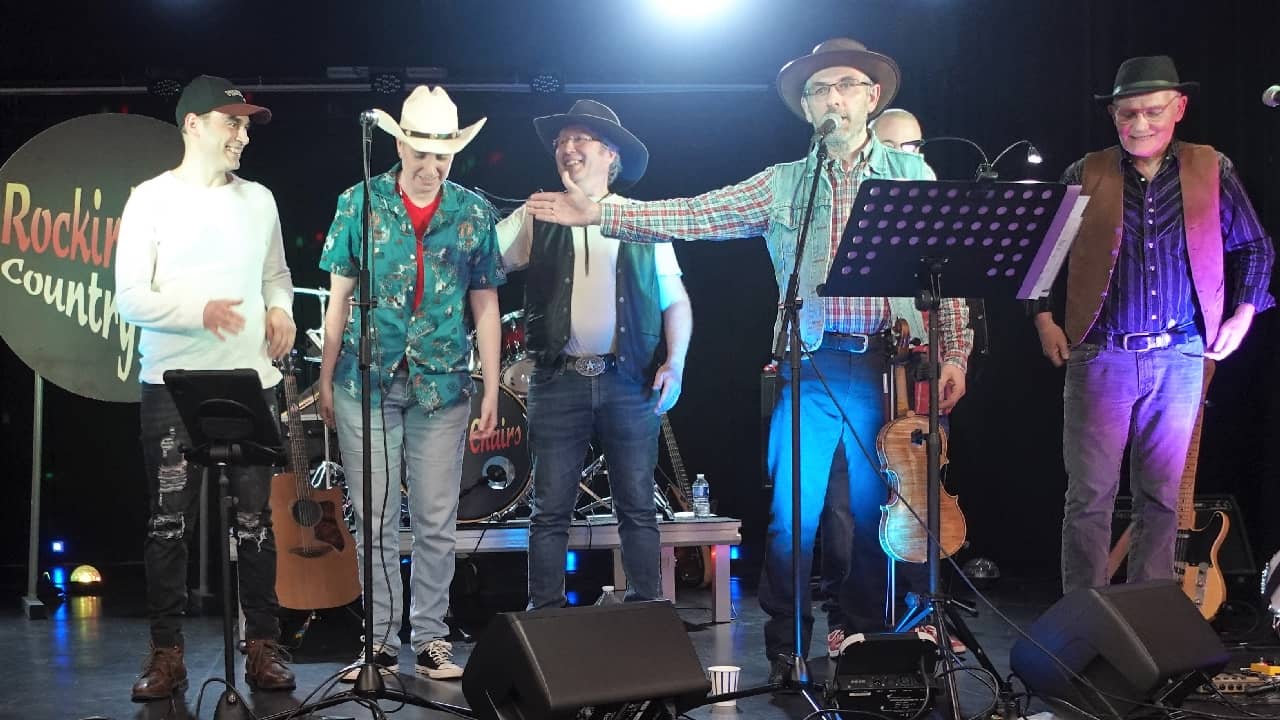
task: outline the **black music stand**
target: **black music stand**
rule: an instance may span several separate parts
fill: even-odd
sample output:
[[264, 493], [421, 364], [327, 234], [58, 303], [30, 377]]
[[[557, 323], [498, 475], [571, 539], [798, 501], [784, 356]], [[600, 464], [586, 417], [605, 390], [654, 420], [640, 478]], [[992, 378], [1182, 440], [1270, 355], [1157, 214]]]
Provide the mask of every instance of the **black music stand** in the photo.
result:
[[[1038, 297], [1047, 292], [1073, 237], [1083, 205], [1079, 200], [1080, 187], [1048, 183], [1019, 183], [868, 180], [861, 185], [826, 281], [818, 294], [830, 297], [914, 297], [918, 308], [936, 318], [943, 297]], [[949, 648], [951, 627], [995, 679], [1002, 699], [1011, 696], [1011, 690], [940, 587], [940, 474], [941, 438], [939, 428], [939, 322], [928, 322], [929, 427], [927, 436], [915, 440], [927, 445], [929, 593], [897, 624], [899, 632], [916, 627], [933, 614], [940, 648]], [[943, 673], [954, 719], [961, 719], [952, 653], [942, 651]]]
[[285, 455], [276, 417], [267, 406], [258, 372], [249, 368], [232, 370], [168, 370], [163, 376], [193, 446], [181, 448], [187, 462], [207, 468], [217, 465], [219, 472], [219, 541], [221, 562], [225, 689], [218, 701], [214, 717], [222, 720], [249, 718], [249, 712], [235, 686], [233, 651], [234, 641], [231, 616], [231, 586], [229, 532], [229, 511], [233, 502], [227, 470], [229, 466], [271, 466], [284, 464]]

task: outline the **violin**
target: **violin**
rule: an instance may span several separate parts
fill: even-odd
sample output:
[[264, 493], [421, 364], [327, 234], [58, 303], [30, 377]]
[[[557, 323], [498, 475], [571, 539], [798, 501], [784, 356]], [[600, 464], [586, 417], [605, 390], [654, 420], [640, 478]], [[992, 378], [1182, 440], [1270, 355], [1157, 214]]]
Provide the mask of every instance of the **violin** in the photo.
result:
[[[899, 318], [894, 325], [895, 352], [890, 365], [893, 374], [889, 402], [892, 417], [877, 434], [877, 452], [891, 489], [889, 501], [883, 506], [879, 531], [880, 544], [887, 555], [899, 562], [924, 563], [928, 561], [928, 473], [927, 440], [929, 429], [929, 416], [916, 414], [908, 405], [907, 366], [917, 349], [912, 348], [909, 326], [906, 320]], [[960, 549], [966, 538], [967, 526], [956, 497], [940, 487], [939, 510], [940, 532], [939, 539], [940, 557], [950, 556]], [[948, 463], [946, 434], [940, 427], [941, 449], [940, 466]]]

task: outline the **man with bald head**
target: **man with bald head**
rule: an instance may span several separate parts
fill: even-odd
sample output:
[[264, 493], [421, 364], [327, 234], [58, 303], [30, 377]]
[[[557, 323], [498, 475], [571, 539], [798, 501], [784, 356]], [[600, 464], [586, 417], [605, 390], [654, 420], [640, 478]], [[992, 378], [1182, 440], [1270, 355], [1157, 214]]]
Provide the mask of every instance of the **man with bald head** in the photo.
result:
[[870, 128], [883, 145], [907, 152], [920, 153], [919, 143], [923, 137], [922, 129], [916, 117], [908, 111], [900, 108], [888, 108], [870, 123]]

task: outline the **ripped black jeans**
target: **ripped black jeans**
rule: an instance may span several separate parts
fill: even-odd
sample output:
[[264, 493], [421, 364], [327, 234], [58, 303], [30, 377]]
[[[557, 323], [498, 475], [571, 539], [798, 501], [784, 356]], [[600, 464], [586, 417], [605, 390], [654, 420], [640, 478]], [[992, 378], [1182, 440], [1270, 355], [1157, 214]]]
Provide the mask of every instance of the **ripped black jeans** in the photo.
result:
[[[187, 605], [188, 553], [191, 541], [197, 538], [201, 479], [204, 468], [184, 461], [180, 449], [191, 442], [166, 386], [143, 383], [140, 414], [142, 451], [149, 485], [150, 515], [144, 553], [152, 643], [158, 646], [182, 645], [181, 618]], [[229, 517], [237, 541], [239, 598], [246, 619], [246, 639], [279, 639], [278, 603], [275, 590], [276, 572], [276, 550], [269, 509], [271, 467], [239, 468], [228, 468], [231, 495], [237, 500]], [[218, 523], [218, 470], [211, 467], [209, 477], [211, 500], [211, 522]], [[262, 391], [275, 416], [277, 404], [273, 388]], [[220, 558], [221, 547], [211, 547], [211, 558]]]

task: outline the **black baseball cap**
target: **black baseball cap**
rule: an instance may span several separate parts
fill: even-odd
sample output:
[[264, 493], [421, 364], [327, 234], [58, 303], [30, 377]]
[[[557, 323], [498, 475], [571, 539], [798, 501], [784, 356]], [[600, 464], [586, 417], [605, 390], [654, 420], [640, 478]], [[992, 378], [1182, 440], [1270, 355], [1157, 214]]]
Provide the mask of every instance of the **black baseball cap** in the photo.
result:
[[242, 92], [234, 87], [231, 82], [224, 78], [206, 75], [201, 75], [192, 80], [183, 91], [178, 101], [176, 111], [176, 123], [181, 126], [187, 113], [201, 115], [216, 110], [234, 116], [248, 116], [254, 124], [267, 124], [273, 115], [267, 108], [247, 103]]

